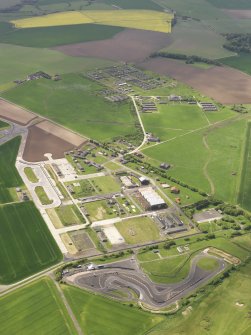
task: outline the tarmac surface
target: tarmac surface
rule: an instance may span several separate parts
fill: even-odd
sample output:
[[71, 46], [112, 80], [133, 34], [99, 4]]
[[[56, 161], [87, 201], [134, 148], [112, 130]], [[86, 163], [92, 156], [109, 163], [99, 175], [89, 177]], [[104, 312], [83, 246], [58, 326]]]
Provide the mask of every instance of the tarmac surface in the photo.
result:
[[[183, 297], [188, 295], [193, 291], [207, 282], [225, 269], [226, 265], [225, 261], [223, 259], [201, 252], [192, 259], [189, 273], [186, 279], [180, 282], [171, 284], [157, 284], [151, 281], [148, 276], [143, 273], [139, 267], [137, 262], [134, 258], [109, 264], [103, 265], [101, 269], [77, 273], [66, 277], [64, 279], [67, 283], [76, 285], [76, 286], [101, 293], [121, 300], [128, 301], [135, 299], [135, 292], [138, 297], [138, 301], [154, 308], [163, 308], [172, 304]], [[209, 257], [217, 259], [219, 265], [217, 269], [213, 271], [205, 271], [196, 266], [197, 262], [204, 257]], [[118, 291], [124, 294], [117, 295]]]

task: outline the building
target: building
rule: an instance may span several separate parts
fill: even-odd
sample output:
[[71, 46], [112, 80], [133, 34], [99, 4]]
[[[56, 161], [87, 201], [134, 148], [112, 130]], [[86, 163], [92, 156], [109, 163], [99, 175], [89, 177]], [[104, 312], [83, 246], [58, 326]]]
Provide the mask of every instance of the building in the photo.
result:
[[171, 189], [171, 193], [178, 194], [180, 193], [180, 191], [177, 187], [173, 186], [174, 187], [171, 187], [170, 191]]
[[142, 177], [139, 178], [140, 183], [143, 185], [149, 185], [150, 181], [146, 178], [142, 176]]
[[222, 219], [223, 215], [216, 210], [216, 209], [213, 208], [199, 213], [196, 213], [193, 217], [194, 220], [198, 223], [211, 222], [217, 220], [215, 221]]
[[136, 186], [136, 185], [132, 183], [131, 179], [127, 176], [121, 176], [120, 179], [124, 187], [125, 186], [127, 188], [132, 188]]
[[170, 168], [170, 164], [164, 162], [160, 164], [160, 168], [166, 170], [168, 170]]
[[166, 203], [156, 191], [151, 187], [144, 187], [146, 188], [141, 188], [140, 187], [139, 192], [143, 198], [146, 204], [146, 209], [149, 210], [155, 210], [164, 208], [168, 207]]

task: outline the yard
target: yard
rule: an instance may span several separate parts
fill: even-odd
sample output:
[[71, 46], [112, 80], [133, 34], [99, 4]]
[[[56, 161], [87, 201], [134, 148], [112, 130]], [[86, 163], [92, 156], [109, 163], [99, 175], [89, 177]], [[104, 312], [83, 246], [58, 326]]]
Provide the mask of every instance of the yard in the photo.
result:
[[160, 239], [160, 234], [159, 230], [157, 226], [150, 218], [146, 217], [138, 217], [140, 218], [136, 218], [123, 221], [115, 224], [116, 227], [127, 243], [132, 244], [136, 244], [148, 242], [156, 241]]

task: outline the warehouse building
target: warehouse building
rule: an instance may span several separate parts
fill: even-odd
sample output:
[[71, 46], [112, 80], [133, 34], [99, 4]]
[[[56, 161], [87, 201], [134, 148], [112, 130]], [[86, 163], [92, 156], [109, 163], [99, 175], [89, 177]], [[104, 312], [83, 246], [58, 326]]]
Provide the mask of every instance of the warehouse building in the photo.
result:
[[139, 191], [144, 200], [146, 209], [149, 210], [155, 210], [165, 208], [167, 207], [167, 204], [165, 202], [157, 192], [151, 187], [146, 187], [144, 188], [140, 188]]

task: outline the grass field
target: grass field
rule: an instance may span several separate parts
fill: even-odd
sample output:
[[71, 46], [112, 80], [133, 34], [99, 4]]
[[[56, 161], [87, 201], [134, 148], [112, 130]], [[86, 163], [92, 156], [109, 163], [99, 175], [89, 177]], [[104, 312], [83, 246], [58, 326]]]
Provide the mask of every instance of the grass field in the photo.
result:
[[0, 56], [0, 61], [2, 65], [0, 69], [0, 85], [9, 83], [12, 81], [19, 79], [25, 79], [27, 75], [40, 70], [50, 73], [52, 75], [59, 73], [61, 74], [74, 72], [85, 71], [90, 69], [109, 66], [115, 63], [101, 59], [89, 58], [83, 57], [79, 58], [67, 56], [57, 51], [46, 49], [31, 48], [6, 44], [0, 44], [1, 51]]
[[55, 210], [60, 220], [64, 226], [74, 225], [84, 223], [85, 221], [83, 217], [75, 205], [66, 205], [58, 207]]
[[0, 120], [0, 130], [3, 130], [9, 127], [9, 124], [5, 122]]
[[[117, 27], [105, 26], [101, 25], [89, 24], [85, 24], [83, 25], [78, 25], [60, 26], [39, 28], [17, 29], [19, 30], [13, 28], [9, 30], [2, 31], [0, 34], [0, 43], [5, 43], [23, 46], [32, 47], [48, 48], [61, 45], [100, 40], [112, 38], [116, 34], [122, 31], [124, 29]], [[4, 23], [7, 25], [9, 23]], [[0, 25], [1, 29], [3, 27]]]
[[150, 329], [158, 323], [163, 320], [163, 316], [156, 316], [116, 302], [100, 296], [92, 294], [78, 288], [67, 286], [63, 286], [63, 291], [81, 327], [86, 335], [118, 335], [116, 334], [125, 335], [142, 335], [146, 333], [146, 331]]
[[251, 285], [250, 277], [251, 267], [250, 263], [234, 273], [228, 278], [224, 280], [222, 284], [217, 287], [212, 289], [207, 296], [197, 300], [192, 306], [192, 310], [184, 316], [180, 313], [172, 317], [168, 317], [165, 323], [163, 323], [150, 332], [151, 335], [156, 335], [175, 334], [179, 335], [183, 334], [190, 335], [236, 335], [248, 335], [251, 331], [251, 320], [249, 316], [251, 307], [250, 295]]
[[227, 9], [225, 8], [232, 9], [251, 9], [251, 4], [249, 0], [206, 0], [214, 6], [217, 7]]
[[250, 54], [239, 54], [239, 55], [222, 59], [221, 58], [221, 62], [228, 66], [235, 68], [248, 74], [251, 75], [251, 59]]
[[98, 95], [99, 91], [104, 90], [103, 86], [95, 82], [90, 80], [79, 74], [69, 74], [63, 76], [61, 81], [54, 81], [45, 79], [29, 82], [3, 94], [4, 97], [41, 115], [49, 118], [69, 128], [89, 137], [99, 140], [109, 140], [114, 137], [130, 134], [135, 134], [135, 116], [131, 109], [132, 107], [128, 102], [118, 103], [113, 103], [108, 101], [102, 96]]
[[240, 186], [238, 196], [238, 201], [241, 207], [242, 207], [250, 211], [251, 209], [251, 201], [250, 197], [251, 193], [251, 169], [250, 165], [251, 153], [251, 123], [247, 124], [246, 136], [246, 140], [244, 154], [242, 165], [242, 169], [240, 182]]
[[244, 144], [244, 135], [246, 123], [245, 119], [233, 120], [233, 122], [227, 121], [222, 122], [221, 125], [211, 126], [204, 130], [200, 130], [177, 138], [156, 146], [150, 147], [142, 151], [147, 155], [159, 162], [166, 161], [173, 165], [168, 174], [188, 184], [196, 187], [201, 190], [215, 194], [217, 197], [226, 201], [237, 202], [236, 195], [239, 181], [238, 176], [240, 169], [241, 151]]
[[0, 203], [4, 203], [11, 202], [17, 198], [15, 196], [13, 199], [13, 190], [17, 187], [23, 187], [23, 182], [16, 169], [15, 164], [16, 158], [18, 151], [20, 143], [20, 138], [18, 137], [0, 146]]
[[64, 305], [55, 286], [51, 280], [47, 278], [43, 278], [22, 288], [16, 290], [12, 293], [0, 298], [0, 305], [1, 313], [0, 317], [1, 327], [1, 333], [11, 335], [32, 335], [36, 334], [59, 335], [76, 335], [77, 333]]
[[172, 42], [165, 48], [163, 50], [174, 53], [177, 53], [189, 55], [195, 55], [211, 59], [215, 59], [225, 57], [229, 57], [235, 54], [223, 48], [222, 46], [225, 42], [224, 37], [209, 29], [203, 24], [200, 22], [194, 21], [190, 21], [180, 22], [174, 26], [172, 33]]
[[139, 29], [158, 31], [167, 33], [171, 31], [171, 22], [173, 15], [167, 13], [154, 11], [140, 10], [121, 10], [117, 11], [111, 10], [105, 10], [101, 11], [96, 10], [92, 11], [83, 11], [79, 12], [75, 11], [71, 12], [64, 12], [29, 18], [11, 21], [18, 28], [31, 28], [38, 27], [61, 26], [79, 24], [95, 23], [98, 24], [115, 26]]
[[156, 224], [149, 218], [147, 217], [141, 217], [139, 218], [131, 219], [114, 224], [124, 238], [127, 243], [131, 244], [135, 244], [153, 241], [159, 240], [160, 238], [160, 234]]
[[212, 271], [216, 270], [219, 266], [219, 264], [217, 260], [213, 258], [208, 257], [204, 257], [198, 261], [197, 266], [201, 269], [207, 271]]
[[111, 5], [114, 5], [124, 9], [141, 9], [154, 10], [158, 10], [162, 11], [163, 9], [163, 8], [156, 4], [154, 1], [150, 0], [135, 0], [131, 1], [125, 0], [101, 0], [101, 2]]
[[88, 214], [91, 221], [96, 221], [108, 219], [112, 218], [117, 216], [118, 215], [114, 212], [112, 210], [108, 205], [106, 200], [99, 200], [101, 201], [90, 202], [85, 204], [84, 206], [87, 211]]
[[26, 202], [17, 204], [0, 206], [0, 215], [1, 219], [0, 232], [0, 257], [1, 261], [0, 276], [0, 283], [7, 284], [15, 282], [42, 270], [60, 261], [62, 256], [53, 238], [38, 211], [32, 202]]
[[37, 186], [35, 189], [35, 191], [42, 205], [47, 205], [52, 204], [53, 200], [49, 199], [49, 198], [45, 190], [42, 186]]
[[115, 193], [120, 191], [120, 184], [116, 182], [114, 178], [110, 176], [104, 176], [102, 177], [94, 178], [92, 179], [80, 180], [76, 182], [67, 182], [66, 185], [72, 185], [74, 192], [73, 196], [74, 198], [78, 198], [90, 196], [98, 194], [106, 194]]
[[35, 174], [32, 168], [30, 167], [26, 167], [24, 170], [25, 173], [30, 182], [35, 183], [37, 183], [39, 180]]

